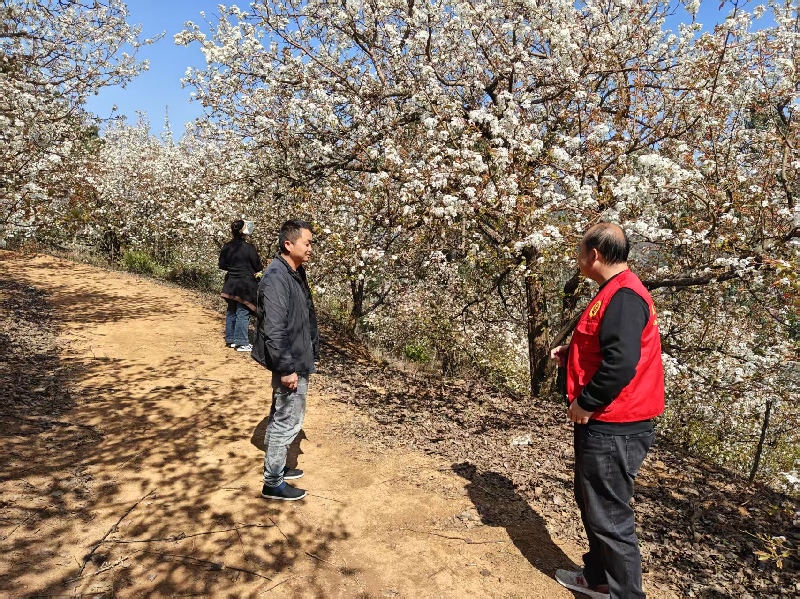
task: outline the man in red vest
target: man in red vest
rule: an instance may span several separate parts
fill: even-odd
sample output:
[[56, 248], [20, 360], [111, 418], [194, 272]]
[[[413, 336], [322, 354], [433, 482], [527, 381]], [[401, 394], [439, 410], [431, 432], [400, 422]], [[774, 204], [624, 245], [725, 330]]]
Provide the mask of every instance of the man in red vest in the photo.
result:
[[589, 551], [583, 556], [584, 568], [578, 571], [557, 570], [556, 579], [562, 585], [596, 599], [645, 597], [642, 588], [641, 560], [635, 528], [634, 512], [630, 504], [633, 495], [634, 479], [654, 439], [653, 419], [664, 411], [664, 377], [656, 313], [651, 296], [638, 278], [628, 268], [629, 241], [624, 231], [613, 223], [601, 223], [590, 228], [581, 240], [578, 262], [581, 273], [599, 284], [599, 290], [580, 317], [569, 345], [555, 348], [550, 356], [567, 369], [568, 418], [574, 423], [574, 492], [589, 543]]

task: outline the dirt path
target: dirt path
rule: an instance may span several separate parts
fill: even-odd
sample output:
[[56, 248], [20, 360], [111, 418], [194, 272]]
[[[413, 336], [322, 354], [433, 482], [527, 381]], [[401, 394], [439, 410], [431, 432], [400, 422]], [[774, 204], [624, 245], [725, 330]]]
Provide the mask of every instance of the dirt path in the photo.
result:
[[37, 390], [72, 401], [34, 419], [21, 414], [5, 428], [0, 511], [0, 592], [6, 596], [89, 596], [330, 597], [573, 597], [551, 578], [556, 567], [569, 567], [581, 554], [576, 546], [557, 546], [540, 523], [522, 524], [517, 528], [482, 525], [470, 495], [470, 482], [454, 472], [451, 463], [418, 453], [376, 447], [344, 433], [363, 417], [320, 394], [313, 380], [299, 464], [307, 473], [300, 483], [310, 492], [304, 502], [272, 504], [260, 498], [263, 433], [268, 405], [267, 373], [247, 356], [223, 347], [221, 315], [201, 306], [192, 294], [135, 277], [47, 257], [27, 257], [0, 252], [0, 279], [19, 281], [44, 291], [68, 349], [52, 358], [57, 366], [78, 374]]

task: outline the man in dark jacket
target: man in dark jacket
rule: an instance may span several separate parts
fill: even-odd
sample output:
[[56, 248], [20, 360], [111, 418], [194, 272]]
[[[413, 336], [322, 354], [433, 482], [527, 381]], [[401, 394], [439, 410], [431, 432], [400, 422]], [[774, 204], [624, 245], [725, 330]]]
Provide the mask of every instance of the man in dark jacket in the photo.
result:
[[574, 492], [589, 543], [589, 551], [583, 556], [584, 568], [578, 571], [557, 570], [556, 578], [562, 585], [596, 599], [623, 599], [643, 598], [641, 560], [635, 528], [634, 511], [630, 504], [633, 495], [634, 479], [654, 439], [653, 419], [664, 411], [664, 377], [657, 317], [652, 298], [637, 276], [628, 269], [629, 241], [623, 230], [613, 223], [601, 223], [589, 229], [580, 244], [578, 263], [580, 272], [601, 286], [580, 317], [569, 345], [555, 348], [550, 355], [567, 369], [568, 418], [574, 423]]
[[311, 257], [313, 236], [310, 223], [299, 220], [288, 220], [281, 228], [279, 236], [280, 251], [264, 272], [258, 291], [258, 317], [255, 343], [251, 354], [253, 358], [272, 372], [272, 403], [265, 437], [264, 482], [262, 497], [280, 500], [300, 500], [307, 492], [284, 481], [302, 477], [302, 470], [286, 468], [287, 449], [301, 429], [305, 413], [307, 391], [310, 374], [316, 371], [315, 363], [318, 358], [319, 333], [311, 293], [303, 266]]

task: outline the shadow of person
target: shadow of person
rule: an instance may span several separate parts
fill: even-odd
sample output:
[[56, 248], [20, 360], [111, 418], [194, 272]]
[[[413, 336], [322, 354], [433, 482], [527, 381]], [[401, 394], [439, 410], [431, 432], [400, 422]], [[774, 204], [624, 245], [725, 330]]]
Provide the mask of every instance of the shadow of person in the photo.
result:
[[251, 444], [264, 453], [266, 449], [265, 444], [265, 437], [268, 420], [268, 417], [264, 417], [257, 425], [253, 432], [250, 440]]
[[[305, 432], [302, 428], [288, 448], [287, 453], [286, 466], [289, 468], [298, 468], [298, 463], [299, 455], [303, 454], [301, 447], [302, 441], [307, 439]], [[265, 437], [268, 420], [267, 416], [258, 423], [251, 436], [250, 443], [262, 452], [266, 451], [265, 442]]]
[[302, 428], [296, 437], [290, 445], [287, 451], [286, 467], [291, 468], [298, 468], [298, 462], [299, 456], [304, 453], [301, 448], [301, 442], [307, 438], [304, 430]]
[[516, 493], [514, 485], [510, 479], [495, 472], [479, 472], [474, 464], [464, 462], [451, 465], [455, 473], [469, 481], [466, 490], [480, 517], [482, 523], [488, 526], [505, 528], [513, 543], [529, 563], [548, 576], [554, 577], [556, 569], [563, 568], [572, 570], [578, 567], [553, 541], [548, 532], [543, 518], [531, 508], [525, 499]]

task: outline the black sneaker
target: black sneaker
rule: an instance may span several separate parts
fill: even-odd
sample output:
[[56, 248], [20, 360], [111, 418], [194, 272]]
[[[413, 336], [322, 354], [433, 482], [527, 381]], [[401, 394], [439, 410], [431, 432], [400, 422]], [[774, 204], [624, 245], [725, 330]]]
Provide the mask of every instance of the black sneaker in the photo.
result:
[[277, 487], [263, 486], [261, 496], [265, 498], [270, 499], [289, 501], [294, 501], [302, 499], [306, 496], [306, 491], [302, 489], [296, 488], [285, 482]]
[[296, 469], [284, 468], [283, 472], [283, 476], [284, 480], [295, 480], [300, 478], [304, 476], [304, 471], [300, 469]]

